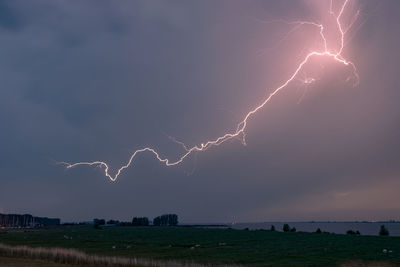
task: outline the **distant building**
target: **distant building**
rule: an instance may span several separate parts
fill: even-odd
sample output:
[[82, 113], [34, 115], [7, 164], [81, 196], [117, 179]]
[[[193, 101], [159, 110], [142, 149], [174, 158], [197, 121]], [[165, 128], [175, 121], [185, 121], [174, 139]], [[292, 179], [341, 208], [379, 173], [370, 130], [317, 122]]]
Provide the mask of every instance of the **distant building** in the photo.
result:
[[56, 218], [39, 217], [35, 217], [29, 214], [25, 214], [21, 215], [17, 214], [0, 214], [0, 227], [15, 227], [20, 228], [35, 227], [39, 227], [55, 225], [59, 225], [60, 223], [60, 219]]

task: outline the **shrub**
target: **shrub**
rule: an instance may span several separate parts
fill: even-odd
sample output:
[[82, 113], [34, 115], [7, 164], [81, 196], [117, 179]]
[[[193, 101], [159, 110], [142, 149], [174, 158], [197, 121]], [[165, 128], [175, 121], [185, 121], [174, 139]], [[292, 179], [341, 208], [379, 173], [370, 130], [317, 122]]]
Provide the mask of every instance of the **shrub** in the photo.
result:
[[348, 230], [346, 233], [349, 235], [361, 235], [359, 231], [357, 230], [358, 231]]
[[116, 225], [121, 226], [132, 226], [132, 223], [130, 222], [120, 222]]
[[93, 220], [93, 224], [105, 225], [105, 220], [103, 219], [97, 219], [97, 218]]
[[296, 232], [296, 228], [294, 227], [290, 229], [290, 232]]
[[289, 232], [290, 230], [290, 226], [288, 224], [284, 224], [283, 227], [283, 232]]
[[352, 230], [348, 230], [346, 233], [349, 235], [354, 235], [357, 233]]
[[110, 220], [106, 222], [106, 224], [111, 225], [115, 225], [119, 223], [119, 221], [117, 220]]
[[389, 232], [387, 228], [383, 225], [381, 225], [379, 233], [380, 236], [389, 236]]
[[272, 232], [276, 231], [275, 226], [273, 225], [271, 225], [270, 231], [274, 231]]
[[322, 232], [320, 228], [318, 228], [315, 233], [321, 234]]

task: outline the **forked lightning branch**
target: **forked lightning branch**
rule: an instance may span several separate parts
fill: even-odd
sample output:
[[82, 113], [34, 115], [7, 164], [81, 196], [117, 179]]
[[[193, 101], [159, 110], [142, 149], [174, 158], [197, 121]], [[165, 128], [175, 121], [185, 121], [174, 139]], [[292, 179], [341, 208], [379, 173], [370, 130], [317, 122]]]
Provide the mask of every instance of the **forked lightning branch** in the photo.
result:
[[[327, 41], [324, 24], [308, 21], [297, 21], [289, 23], [299, 26], [306, 25], [310, 25], [317, 28], [320, 36], [320, 40], [322, 49], [309, 52], [294, 68], [294, 72], [280, 86], [276, 88], [268, 95], [256, 106], [250, 110], [238, 124], [235, 131], [226, 133], [220, 137], [206, 141], [198, 145], [190, 147], [182, 143], [179, 143], [185, 148], [185, 152], [178, 158], [173, 160], [167, 157], [162, 157], [158, 151], [151, 147], [144, 147], [133, 152], [125, 164], [120, 167], [113, 176], [111, 173], [109, 165], [103, 161], [96, 161], [90, 162], [86, 161], [73, 163], [61, 162], [68, 169], [80, 166], [95, 166], [103, 168], [105, 176], [112, 181], [116, 181], [121, 174], [128, 168], [132, 166], [136, 157], [143, 153], [150, 153], [154, 155], [157, 160], [167, 166], [173, 166], [178, 165], [195, 152], [205, 151], [212, 147], [218, 146], [231, 139], [236, 138], [241, 138], [243, 144], [245, 144], [245, 134], [248, 122], [252, 117], [256, 115], [258, 111], [266, 106], [273, 98], [277, 94], [295, 80], [298, 75], [312, 58], [318, 58], [323, 57], [328, 58], [335, 62], [339, 63], [350, 70], [356, 85], [359, 79], [355, 65], [350, 61], [343, 57], [343, 52], [346, 34], [348, 30], [353, 24], [355, 19], [348, 25], [343, 25], [342, 18], [343, 14], [348, 7], [350, 0], [346, 0], [341, 3], [331, 0], [329, 10], [326, 11], [327, 16], [332, 16], [335, 22], [337, 30], [340, 34], [334, 45], [340, 47], [332, 50], [331, 44]], [[308, 83], [313, 82], [313, 79], [307, 79], [303, 82]], [[353, 17], [356, 18], [357, 14]]]

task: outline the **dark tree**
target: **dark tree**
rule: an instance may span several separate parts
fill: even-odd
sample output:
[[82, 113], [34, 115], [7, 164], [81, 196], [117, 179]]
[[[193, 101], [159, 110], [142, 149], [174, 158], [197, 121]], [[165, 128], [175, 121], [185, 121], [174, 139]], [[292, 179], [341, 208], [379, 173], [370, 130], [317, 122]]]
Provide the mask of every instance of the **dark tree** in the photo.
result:
[[389, 236], [389, 232], [387, 228], [383, 225], [381, 225], [379, 233], [380, 236]]
[[168, 217], [168, 225], [173, 226], [179, 225], [178, 224], [178, 216], [175, 214], [169, 214]]
[[355, 235], [356, 233], [356, 232], [352, 230], [348, 230], [346, 233], [349, 235]]
[[296, 232], [296, 228], [294, 227], [290, 229], [290, 232]]
[[169, 220], [169, 215], [165, 214], [167, 215], [161, 215], [161, 225], [166, 226], [170, 225], [168, 224]]
[[271, 225], [270, 231], [274, 231], [272, 232], [276, 231], [275, 226], [273, 225]]
[[147, 226], [149, 225], [149, 221], [147, 217], [134, 217], [132, 221], [132, 225], [135, 226]]
[[105, 225], [105, 220], [103, 219], [97, 219], [97, 218], [93, 220], [93, 224], [104, 225]]
[[176, 226], [178, 223], [178, 216], [175, 214], [165, 214], [160, 216], [159, 216], [153, 219], [153, 225], [158, 226]]
[[132, 226], [132, 223], [130, 222], [120, 222], [119, 221], [118, 226]]
[[119, 223], [119, 221], [117, 220], [111, 220], [107, 221], [107, 224], [110, 225], [114, 225]]
[[320, 228], [319, 227], [316, 231], [316, 233], [321, 234], [322, 232]]
[[290, 230], [290, 226], [288, 224], [284, 224], [283, 227], [283, 231], [285, 232], [289, 232]]
[[153, 225], [158, 226], [162, 225], [161, 224], [161, 219], [159, 215], [158, 217], [154, 218], [153, 221]]

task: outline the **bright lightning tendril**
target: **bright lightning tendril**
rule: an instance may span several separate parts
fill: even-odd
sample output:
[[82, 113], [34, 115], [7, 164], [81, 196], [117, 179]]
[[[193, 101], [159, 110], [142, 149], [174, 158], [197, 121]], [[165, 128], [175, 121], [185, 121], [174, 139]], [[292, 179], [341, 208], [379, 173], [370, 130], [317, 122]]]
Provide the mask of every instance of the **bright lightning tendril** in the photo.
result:
[[[354, 22], [354, 19], [351, 23], [345, 30], [341, 22], [341, 18], [347, 5], [348, 5], [349, 0], [345, 0], [336, 16], [333, 7], [333, 0], [330, 0], [330, 6], [329, 15], [335, 18], [338, 30], [340, 33], [340, 48], [336, 51], [329, 50], [327, 40], [324, 33], [324, 25], [315, 22], [303, 21], [288, 22], [296, 26], [309, 25], [319, 28], [319, 33], [323, 44], [324, 50], [320, 51], [313, 51], [307, 54], [303, 60], [299, 64], [291, 76], [281, 85], [269, 94], [263, 101], [263, 102], [248, 112], [244, 118], [237, 126], [234, 132], [227, 133], [213, 140], [210, 140], [190, 148], [183, 143], [175, 140], [178, 143], [185, 149], [185, 153], [176, 160], [174, 161], [167, 158], [163, 158], [154, 148], [148, 147], [136, 150], [130, 157], [126, 164], [120, 167], [114, 175], [109, 174], [109, 165], [105, 162], [101, 161], [69, 163], [63, 162], [67, 169], [83, 165], [104, 167], [104, 175], [114, 182], [124, 170], [130, 167], [136, 157], [140, 154], [146, 152], [152, 153], [159, 161], [167, 166], [174, 166], [181, 163], [190, 155], [195, 152], [204, 151], [214, 146], [218, 146], [228, 140], [235, 138], [241, 138], [243, 144], [246, 145], [245, 136], [245, 131], [247, 126], [248, 120], [267, 104], [276, 94], [291, 83], [310, 59], [314, 57], [329, 57], [335, 61], [351, 68], [355, 79], [355, 84], [357, 84], [359, 79], [355, 66], [352, 62], [345, 59], [342, 55], [344, 44], [345, 34]], [[311, 83], [316, 80], [311, 78], [306, 80], [305, 83]], [[358, 15], [358, 12], [355, 17], [355, 19]]]

